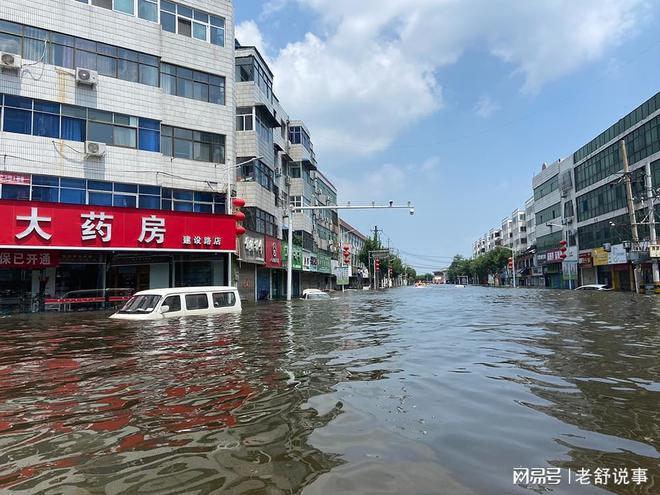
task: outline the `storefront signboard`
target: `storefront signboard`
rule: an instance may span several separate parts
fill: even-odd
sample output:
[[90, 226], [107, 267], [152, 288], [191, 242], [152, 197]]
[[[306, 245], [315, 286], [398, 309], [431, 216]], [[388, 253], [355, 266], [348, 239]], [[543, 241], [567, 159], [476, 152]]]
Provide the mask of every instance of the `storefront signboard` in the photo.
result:
[[55, 252], [39, 251], [18, 251], [4, 250], [0, 249], [0, 269], [7, 268], [18, 268], [27, 270], [36, 269], [41, 269], [59, 266], [59, 253]]
[[623, 245], [624, 244], [615, 244], [617, 245], [612, 245], [608, 256], [608, 264], [612, 265], [625, 264], [628, 262], [627, 253]]
[[651, 245], [650, 248], [650, 257], [653, 258], [660, 258], [660, 245]]
[[[295, 270], [302, 270], [302, 264], [303, 252], [301, 247], [294, 245], [293, 246], [292, 268]], [[282, 263], [286, 268], [288, 246], [287, 244], [282, 244]]]
[[600, 247], [601, 248], [596, 248], [592, 250], [592, 254], [593, 266], [603, 266], [608, 265], [609, 261], [609, 254], [604, 248]]
[[318, 257], [315, 253], [310, 256], [310, 271], [315, 272], [319, 272], [318, 268], [319, 262]]
[[76, 205], [2, 200], [0, 204], [0, 218], [5, 219], [5, 226], [0, 231], [0, 248], [96, 250], [129, 251], [172, 251], [181, 252], [196, 251], [219, 252], [234, 252], [236, 248], [235, 220], [233, 216], [196, 213], [84, 205]]
[[239, 253], [241, 261], [249, 263], [260, 264], [265, 264], [264, 255], [264, 236], [261, 234], [251, 232], [247, 232], [241, 237]]
[[593, 263], [592, 254], [590, 253], [581, 253], [579, 256], [579, 264], [582, 269], [588, 269], [593, 267]]
[[0, 172], [0, 184], [30, 185], [31, 181], [31, 176], [27, 174], [21, 174], [9, 172]]
[[550, 264], [551, 263], [561, 263], [562, 261], [561, 256], [562, 252], [558, 249], [546, 252], [546, 263]]
[[350, 277], [349, 266], [337, 266], [334, 270], [334, 274], [336, 277], [336, 284], [341, 286], [342, 285], [349, 285], [350, 281], [349, 279]]
[[323, 254], [319, 254], [318, 260], [319, 258], [318, 270], [319, 272], [324, 273], [330, 274], [332, 273], [331, 264], [331, 258], [328, 256]]
[[306, 250], [303, 250], [303, 254], [302, 269], [304, 271], [311, 271], [311, 261], [312, 253]]
[[562, 276], [563, 280], [568, 281], [575, 281], [577, 278], [577, 270], [578, 262], [570, 260], [562, 262]]
[[267, 236], [265, 238], [265, 265], [270, 268], [281, 268], [283, 264], [282, 249], [282, 244], [280, 240]]

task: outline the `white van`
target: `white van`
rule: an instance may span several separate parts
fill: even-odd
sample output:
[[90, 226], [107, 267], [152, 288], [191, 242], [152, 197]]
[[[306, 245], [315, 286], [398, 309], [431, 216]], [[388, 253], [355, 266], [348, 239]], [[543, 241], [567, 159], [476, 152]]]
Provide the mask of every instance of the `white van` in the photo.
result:
[[212, 286], [208, 287], [188, 287], [161, 289], [152, 289], [138, 292], [116, 313], [109, 318], [128, 320], [153, 320], [185, 316], [208, 315], [240, 312], [242, 308], [238, 291], [235, 287], [221, 286]]

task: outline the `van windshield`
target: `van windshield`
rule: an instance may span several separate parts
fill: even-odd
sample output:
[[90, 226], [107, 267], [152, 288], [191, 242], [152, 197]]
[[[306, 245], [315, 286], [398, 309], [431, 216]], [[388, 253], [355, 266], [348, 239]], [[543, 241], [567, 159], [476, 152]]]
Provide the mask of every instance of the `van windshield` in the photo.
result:
[[134, 296], [124, 305], [120, 311], [120, 313], [128, 314], [135, 313], [152, 313], [161, 298], [159, 295], [137, 295], [139, 296]]

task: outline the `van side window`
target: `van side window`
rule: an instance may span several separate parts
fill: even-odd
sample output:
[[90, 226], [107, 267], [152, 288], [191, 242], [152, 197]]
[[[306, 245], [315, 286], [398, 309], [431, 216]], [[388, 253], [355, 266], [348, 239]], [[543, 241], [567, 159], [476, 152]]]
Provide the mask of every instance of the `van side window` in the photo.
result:
[[212, 295], [214, 308], [230, 307], [235, 305], [235, 296], [233, 292], [225, 292], [221, 293], [213, 293]]
[[169, 308], [168, 312], [177, 312], [181, 310], [181, 300], [179, 295], [174, 295], [172, 296], [168, 296], [164, 301], [162, 305], [163, 306], [168, 306]]
[[191, 310], [208, 309], [208, 298], [205, 293], [203, 294], [192, 294], [186, 295], [186, 304], [187, 310]]

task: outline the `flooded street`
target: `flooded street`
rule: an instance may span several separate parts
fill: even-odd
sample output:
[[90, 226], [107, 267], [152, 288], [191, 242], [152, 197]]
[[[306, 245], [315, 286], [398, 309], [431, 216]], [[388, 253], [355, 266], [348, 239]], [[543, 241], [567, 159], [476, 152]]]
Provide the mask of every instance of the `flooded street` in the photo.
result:
[[614, 293], [438, 287], [406, 288], [377, 293], [351, 291], [330, 300], [245, 305], [242, 315], [139, 323], [108, 321], [107, 313], [12, 317], [0, 321], [0, 492], [39, 494], [290, 494], [475, 494], [540, 493], [544, 490], [512, 484], [512, 468], [647, 469], [648, 482], [641, 484], [578, 485], [565, 482], [546, 489], [552, 493], [660, 493], [660, 303], [657, 299]]

